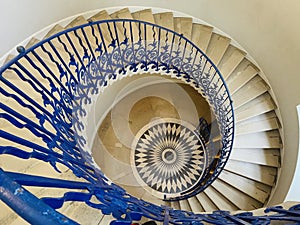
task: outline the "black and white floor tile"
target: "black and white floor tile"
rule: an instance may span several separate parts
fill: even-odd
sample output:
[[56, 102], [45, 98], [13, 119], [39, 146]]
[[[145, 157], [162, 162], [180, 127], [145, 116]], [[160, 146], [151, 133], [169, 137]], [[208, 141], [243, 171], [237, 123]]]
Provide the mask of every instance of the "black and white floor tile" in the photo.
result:
[[191, 190], [198, 182], [201, 178], [206, 167], [206, 155], [205, 148], [201, 140], [195, 131], [196, 128], [190, 124], [186, 122], [174, 119], [159, 119], [148, 124], [139, 131], [132, 146], [131, 162], [132, 164], [134, 174], [140, 184], [154, 195], [160, 198], [167, 197], [175, 197], [184, 192]]

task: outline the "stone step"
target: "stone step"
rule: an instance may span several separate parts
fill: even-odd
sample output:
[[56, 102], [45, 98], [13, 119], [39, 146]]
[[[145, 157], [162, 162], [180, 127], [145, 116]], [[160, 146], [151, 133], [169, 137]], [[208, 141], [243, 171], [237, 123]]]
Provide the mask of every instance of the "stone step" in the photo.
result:
[[226, 51], [229, 45], [231, 40], [228, 38], [224, 36], [214, 33], [213, 33], [210, 40], [209, 45], [207, 49], [207, 55], [215, 65], [218, 65]]
[[239, 209], [233, 204], [225, 197], [214, 188], [215, 187], [209, 186], [204, 191], [204, 192], [217, 207], [220, 210], [226, 210], [235, 211]]
[[146, 9], [138, 11], [132, 13], [132, 17], [136, 20], [145, 21], [151, 23], [155, 23], [155, 20], [151, 9]]
[[261, 183], [244, 177], [234, 173], [227, 171], [223, 170], [218, 179], [223, 181], [239, 190], [244, 193], [250, 196], [263, 204], [265, 203], [269, 196], [270, 190], [271, 192], [271, 187], [267, 185]]
[[226, 170], [252, 180], [271, 186], [273, 186], [275, 183], [277, 172], [277, 168], [256, 164], [245, 162], [238, 161], [229, 159], [225, 167], [225, 171]]
[[54, 27], [53, 25], [53, 29], [52, 27], [44, 37], [44, 39], [49, 38], [49, 37], [58, 33], [64, 30], [64, 27], [58, 24], [57, 23]]
[[201, 205], [199, 201], [196, 196], [192, 196], [194, 197], [191, 197], [187, 199], [190, 206], [192, 212], [196, 213], [200, 213], [204, 211], [204, 210]]
[[275, 108], [276, 110], [276, 106], [272, 98], [269, 94], [270, 93], [265, 93], [254, 99], [235, 110], [235, 116], [236, 122], [240, 122], [260, 115], [274, 110]]
[[245, 194], [229, 184], [226, 183], [218, 179], [216, 179], [212, 184], [213, 187], [221, 194], [226, 198], [239, 209], [246, 210], [251, 210], [259, 208], [263, 206], [263, 204], [249, 196]]
[[[128, 8], [124, 8], [111, 14], [110, 15], [111, 18], [116, 19], [134, 19], [131, 13]], [[134, 42], [137, 42], [139, 39], [139, 31], [137, 25], [134, 23], [133, 22], [131, 28], [129, 24], [130, 23], [126, 23], [124, 24], [125, 28], [128, 32], [132, 31], [133, 38]], [[118, 36], [119, 34], [120, 39], [122, 39], [124, 38], [123, 33], [119, 32]], [[122, 26], [123, 26], [122, 23], [119, 23], [119, 27]], [[124, 28], [123, 28], [119, 30], [122, 30], [123, 32]], [[129, 33], [127, 34], [129, 37]], [[129, 40], [130, 42], [130, 39]]]
[[[98, 46], [97, 45], [95, 42], [95, 38], [93, 35], [93, 31], [91, 27], [92, 26], [85, 26], [85, 27], [76, 31], [76, 33], [79, 37], [81, 42], [85, 43], [85, 47], [88, 51], [89, 53], [90, 51], [94, 52]], [[88, 20], [86, 20], [83, 16], [79, 16], [69, 23], [65, 28], [66, 29], [72, 28], [78, 26], [89, 23], [88, 22]], [[97, 26], [93, 26], [95, 30], [97, 30]]]
[[179, 34], [181, 34], [188, 39], [191, 39], [193, 25], [193, 21], [192, 18], [186, 17], [174, 17], [174, 31], [178, 33]]
[[[100, 44], [100, 42], [104, 42], [107, 51], [110, 51], [109, 45], [112, 43], [112, 39], [116, 37], [116, 33], [114, 29], [111, 25], [109, 27], [111, 28], [110, 31], [109, 31], [107, 23], [99, 23], [99, 26], [97, 25], [92, 26], [94, 27], [96, 33], [101, 31], [102, 35], [100, 34], [96, 35], [98, 39], [99, 43], [97, 44]], [[112, 19], [110, 15], [108, 14], [106, 10], [102, 10], [89, 18], [88, 21], [93, 21], [110, 20]], [[118, 23], [117, 25], [118, 37], [120, 37], [123, 42], [124, 37], [122, 31], [122, 29], [121, 24]], [[111, 37], [110, 32], [111, 31], [113, 35], [113, 37]]]
[[191, 211], [191, 208], [188, 200], [184, 199], [185, 200], [181, 200], [179, 201], [180, 209], [186, 211]]
[[233, 94], [232, 96], [234, 108], [237, 109], [248, 102], [258, 97], [263, 94], [269, 90], [269, 86], [265, 83], [263, 79], [258, 76], [257, 76], [253, 78], [248, 82], [248, 83], [244, 85], [244, 87]]
[[240, 122], [236, 124], [236, 135], [240, 135], [252, 133], [274, 130], [280, 128], [281, 126], [276, 115], [274, 111], [272, 111], [267, 113], [263, 114], [257, 116]]
[[[78, 58], [77, 53], [81, 59], [84, 55], [84, 51], [86, 47], [87, 47], [85, 42], [80, 38], [80, 36], [77, 37], [74, 32], [75, 31], [71, 31], [67, 33], [59, 36], [60, 37], [54, 38], [51, 41], [51, 42], [56, 48], [60, 49], [59, 53], [60, 53], [62, 57], [66, 60], [67, 58], [68, 60], [70, 59], [70, 55], [68, 54], [74, 55], [75, 58]], [[66, 48], [68, 52], [66, 52], [65, 48]]]
[[241, 161], [263, 165], [275, 167], [280, 167], [280, 149], [272, 149], [254, 148], [250, 149], [246, 148], [237, 149], [236, 147], [232, 152], [230, 156], [230, 158], [234, 160]]
[[229, 45], [225, 53], [220, 62], [218, 67], [221, 74], [225, 80], [229, 77], [238, 66], [244, 58], [246, 55], [246, 53], [238, 48], [231, 45]]
[[219, 209], [218, 208], [216, 205], [215, 205], [213, 200], [211, 200], [205, 192], [200, 192], [200, 193], [196, 195], [196, 197], [201, 205], [205, 212], [212, 212]]
[[112, 19], [111, 18], [106, 10], [102, 10], [100, 11], [89, 18], [88, 21], [93, 21], [93, 22], [97, 21], [106, 20]]
[[42, 40], [40, 40], [36, 38], [31, 38], [29, 42], [26, 44], [25, 49], [27, 49], [31, 47], [36, 44], [37, 44]]
[[103, 215], [99, 209], [96, 209], [91, 207], [87, 205], [83, 202], [71, 202], [71, 203], [68, 208], [64, 210], [60, 210], [64, 215], [75, 221], [80, 224], [91, 225], [98, 225], [102, 220], [105, 215]]
[[167, 28], [171, 30], [174, 30], [174, 28], [173, 13], [171, 12], [166, 12], [162, 13], [158, 13], [153, 15], [154, 17], [155, 23], [160, 26]]
[[[133, 19], [141, 21], [149, 22], [150, 23], [155, 24], [155, 20], [151, 9], [145, 9], [143, 10], [137, 11], [132, 13], [132, 15]], [[146, 40], [149, 41], [153, 40], [152, 28], [148, 25], [146, 26], [148, 30], [150, 27], [151, 32], [149, 32], [145, 31], [145, 29], [144, 25], [142, 25], [140, 26], [141, 32], [141, 36], [144, 40], [146, 34]], [[139, 26], [138, 24], [137, 22], [137, 26]]]
[[106, 225], [110, 224], [111, 221], [115, 220], [113, 216], [109, 215], [105, 215], [101, 220], [99, 224], [98, 222], [98, 225]]
[[207, 49], [208, 46], [212, 35], [213, 27], [208, 26], [194, 23], [192, 29], [192, 35], [191, 39], [194, 44], [201, 50], [205, 53], [206, 53]]
[[249, 81], [255, 76], [258, 74], [259, 70], [250, 62], [246, 59], [243, 59], [242, 61], [230, 75], [226, 77], [226, 82], [230, 91], [231, 94], [233, 94], [240, 89]]
[[233, 148], [281, 148], [282, 144], [279, 133], [277, 130], [273, 130], [275, 131], [260, 132], [249, 134], [236, 136], [235, 139]]

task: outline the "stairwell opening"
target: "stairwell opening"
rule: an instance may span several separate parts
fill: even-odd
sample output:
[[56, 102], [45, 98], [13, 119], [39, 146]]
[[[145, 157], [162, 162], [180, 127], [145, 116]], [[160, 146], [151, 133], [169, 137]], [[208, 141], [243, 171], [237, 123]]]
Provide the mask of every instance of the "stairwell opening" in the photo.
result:
[[[164, 77], [158, 74], [145, 74], [134, 77], [128, 77], [121, 81], [127, 84], [119, 90], [119, 95], [113, 97], [114, 99], [106, 115], [98, 122], [99, 126], [92, 148], [92, 155], [95, 161], [110, 180], [124, 188], [132, 195], [160, 205], [163, 204], [170, 204], [163, 201], [166, 197], [163, 192], [153, 195], [155, 191], [146, 185], [138, 178], [132, 156], [135, 149], [133, 143], [137, 141], [141, 130], [147, 130], [151, 124], [164, 124], [168, 121], [179, 121], [178, 124], [184, 124], [199, 135], [205, 146], [210, 153], [206, 155], [205, 163], [211, 164], [214, 158], [218, 158], [220, 146], [219, 139], [219, 131], [215, 121], [215, 117], [206, 99], [193, 87], [175, 79]], [[209, 126], [208, 137], [202, 137], [203, 133], [199, 127], [199, 121], [205, 121]], [[189, 177], [190, 181], [195, 185], [201, 185], [199, 182], [200, 178], [197, 182]], [[192, 148], [197, 145], [194, 141], [187, 152], [192, 152]], [[174, 162], [176, 156], [175, 151], [169, 149], [173, 156]], [[174, 198], [179, 195], [168, 195], [167, 199]], [[175, 185], [176, 181], [172, 180], [167, 185]], [[117, 90], [113, 83], [109, 89]], [[162, 151], [160, 157], [163, 162], [164, 151]], [[157, 133], [156, 138], [163, 135]], [[162, 141], [161, 146], [167, 145]], [[179, 185], [183, 186], [177, 182], [177, 190]], [[177, 173], [178, 177], [182, 171]], [[135, 87], [133, 91], [130, 87]], [[174, 145], [175, 141], [170, 141]], [[165, 146], [164, 150], [169, 150]], [[185, 180], [183, 185], [187, 185]], [[185, 138], [184, 142], [188, 142]]]

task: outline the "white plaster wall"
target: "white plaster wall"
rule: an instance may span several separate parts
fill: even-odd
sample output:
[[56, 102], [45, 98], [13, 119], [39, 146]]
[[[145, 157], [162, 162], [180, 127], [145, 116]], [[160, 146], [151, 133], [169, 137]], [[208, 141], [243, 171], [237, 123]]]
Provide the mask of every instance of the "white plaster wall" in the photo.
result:
[[[300, 154], [298, 154], [298, 158], [296, 170], [294, 174], [294, 175], [291, 187], [288, 194], [287, 195], [286, 200], [289, 201], [294, 201], [292, 200], [296, 197], [294, 196], [299, 196], [300, 184]], [[300, 128], [300, 105], [298, 105], [297, 108], [299, 123], [299, 130]], [[298, 137], [295, 137], [298, 139], [299, 143], [299, 150], [300, 148], [300, 134], [298, 134]]]
[[[300, 0], [294, 0], [187, 0], [183, 1], [177, 0], [150, 0], [144, 1], [136, 0], [49, 0], [0, 0], [0, 29], [0, 56], [30, 35], [48, 25], [66, 17], [82, 12], [94, 9], [115, 6], [127, 6], [140, 5], [167, 8], [183, 12], [199, 18], [219, 28], [230, 35], [248, 51], [258, 63], [266, 75], [277, 98], [283, 120], [285, 153], [282, 166], [282, 174], [280, 178], [278, 187], [270, 204], [282, 202], [285, 198], [292, 180], [298, 154], [298, 137], [299, 132], [296, 107], [300, 102], [300, 76], [298, 66], [300, 62], [300, 31], [299, 27], [300, 19]], [[300, 201], [300, 196], [299, 192], [292, 196], [290, 191], [289, 198]]]

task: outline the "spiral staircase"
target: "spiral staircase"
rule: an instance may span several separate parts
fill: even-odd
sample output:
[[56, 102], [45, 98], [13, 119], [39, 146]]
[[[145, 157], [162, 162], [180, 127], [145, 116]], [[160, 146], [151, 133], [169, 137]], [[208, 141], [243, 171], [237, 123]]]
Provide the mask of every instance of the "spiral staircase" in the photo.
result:
[[[1, 69], [0, 163], [1, 189], [1, 224], [57, 224], [110, 224], [130, 224], [134, 221], [154, 220], [164, 224], [249, 224], [277, 220], [300, 222], [300, 213], [297, 205], [288, 209], [270, 208], [271, 216], [255, 210], [266, 206], [273, 192], [279, 174], [282, 151], [279, 120], [276, 113], [276, 105], [267, 82], [254, 62], [242, 48], [219, 30], [192, 18], [174, 16], [172, 12], [152, 13], [151, 8], [135, 11], [124, 8], [110, 12], [103, 10], [93, 14], [87, 13], [72, 19], [67, 19], [34, 37], [23, 46], [17, 47], [19, 55], [9, 55]], [[173, 145], [180, 138], [185, 145], [189, 141], [186, 152], [196, 157], [175, 173], [178, 177], [168, 183], [163, 181], [171, 178], [155, 178], [168, 173], [168, 170], [151, 175], [151, 170], [145, 170], [147, 159], [143, 152], [157, 143], [157, 139], [164, 135], [173, 138], [168, 140]], [[171, 145], [162, 149], [162, 161], [171, 165], [179, 153]], [[189, 169], [190, 164], [202, 170]]]

